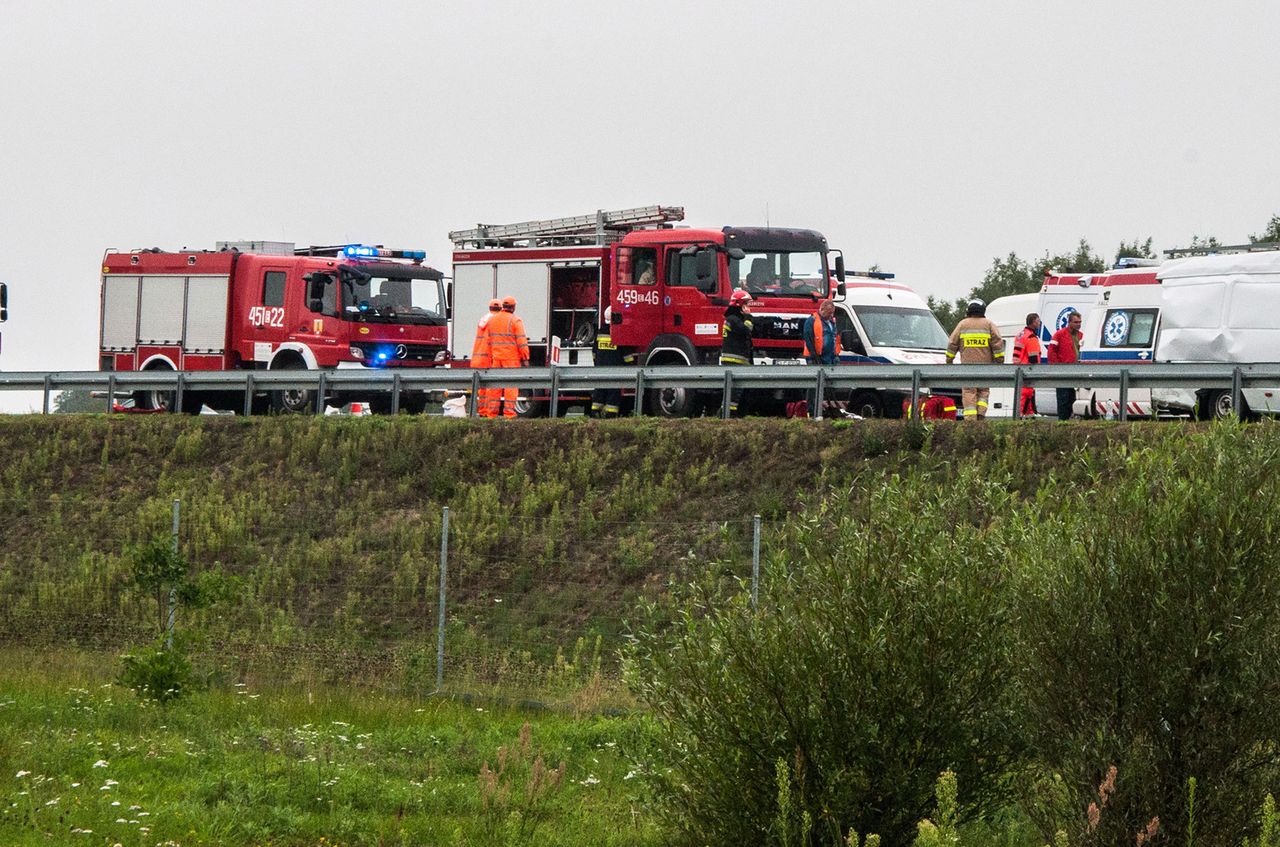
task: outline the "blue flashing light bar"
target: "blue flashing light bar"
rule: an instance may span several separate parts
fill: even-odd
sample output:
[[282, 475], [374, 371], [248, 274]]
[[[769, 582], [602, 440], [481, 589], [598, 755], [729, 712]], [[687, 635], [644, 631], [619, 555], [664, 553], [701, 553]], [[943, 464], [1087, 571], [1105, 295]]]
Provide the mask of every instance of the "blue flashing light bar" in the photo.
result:
[[396, 250], [360, 245], [346, 245], [342, 251], [342, 256], [346, 258], [361, 258], [365, 259], [382, 258], [407, 259], [420, 261], [425, 259], [425, 251], [403, 250]]
[[872, 271], [848, 271], [847, 276], [860, 276], [882, 280], [890, 280], [896, 277], [895, 273], [888, 272]]

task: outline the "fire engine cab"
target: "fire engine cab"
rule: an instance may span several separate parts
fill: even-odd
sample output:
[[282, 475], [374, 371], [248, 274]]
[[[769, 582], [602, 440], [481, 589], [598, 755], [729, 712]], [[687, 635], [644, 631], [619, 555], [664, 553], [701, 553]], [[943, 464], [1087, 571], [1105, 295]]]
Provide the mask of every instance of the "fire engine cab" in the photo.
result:
[[[448, 301], [442, 273], [423, 265], [424, 253], [355, 245], [298, 248], [281, 242], [219, 242], [216, 250], [106, 252], [102, 265], [100, 347], [100, 369], [110, 371], [174, 370], [183, 371], [424, 367], [446, 360]], [[283, 412], [311, 412], [317, 405], [313, 390], [278, 390], [255, 399], [255, 406]], [[174, 391], [146, 391], [134, 396], [135, 407], [172, 410]], [[186, 391], [183, 411], [198, 411], [203, 403], [237, 405], [236, 399]], [[405, 393], [403, 408], [425, 405], [425, 396]], [[388, 393], [363, 399], [390, 406]]]
[[[726, 227], [719, 229], [676, 228], [673, 223], [684, 219], [683, 207], [653, 206], [505, 225], [484, 225], [451, 233], [456, 307], [452, 347], [456, 358], [465, 358], [472, 341], [472, 332], [492, 298], [515, 297], [529, 337], [532, 364], [586, 365], [592, 363], [592, 342], [608, 307], [612, 340], [624, 357], [642, 366], [715, 364], [722, 341], [723, 316], [733, 290], [746, 289], [751, 295], [757, 361], [802, 361], [804, 320], [829, 293], [829, 280], [834, 272], [843, 296], [844, 257], [837, 254], [832, 271], [826, 239], [817, 231], [802, 229]], [[653, 391], [645, 407], [667, 418], [696, 414], [702, 405], [693, 391], [678, 388]], [[544, 397], [523, 399], [520, 414], [541, 416], [548, 409]]]

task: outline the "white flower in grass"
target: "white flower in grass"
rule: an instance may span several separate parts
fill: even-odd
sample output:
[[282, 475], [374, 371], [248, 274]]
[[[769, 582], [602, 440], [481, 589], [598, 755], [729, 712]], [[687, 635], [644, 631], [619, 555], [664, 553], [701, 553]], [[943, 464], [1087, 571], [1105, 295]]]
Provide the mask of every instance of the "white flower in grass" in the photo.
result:
[[60, 797], [57, 797], [45, 802], [44, 806], [53, 806], [58, 804], [60, 800]]
[[104, 768], [108, 767], [108, 761], [100, 759], [91, 766], [94, 768]]
[[580, 781], [580, 784], [586, 786], [598, 784], [601, 781], [593, 774], [589, 774], [586, 778]]
[[81, 783], [77, 782], [70, 783], [72, 788], [76, 788], [80, 787]]
[[24, 777], [29, 775], [31, 772], [27, 770], [21, 770], [16, 773], [15, 778], [20, 779]]
[[121, 805], [120, 801], [112, 801], [111, 806], [116, 807]]

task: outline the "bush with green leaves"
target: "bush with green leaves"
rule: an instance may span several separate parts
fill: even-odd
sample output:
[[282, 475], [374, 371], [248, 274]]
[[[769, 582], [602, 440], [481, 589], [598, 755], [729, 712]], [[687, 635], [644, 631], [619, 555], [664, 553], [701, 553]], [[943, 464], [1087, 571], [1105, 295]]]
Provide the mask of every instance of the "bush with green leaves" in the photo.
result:
[[[1044, 770], [1062, 775], [1078, 798], [1069, 820], [1045, 821], [1046, 832], [1062, 825], [1079, 843], [1086, 833], [1104, 843], [1128, 843], [1157, 814], [1169, 843], [1189, 842], [1188, 780], [1196, 779], [1194, 826], [1197, 845], [1236, 845], [1246, 835], [1265, 792], [1280, 776], [1280, 608], [1280, 444], [1271, 425], [1246, 429], [1226, 423], [1191, 437], [1186, 444], [1127, 450], [1127, 471], [1120, 478], [1070, 491], [1048, 481], [1051, 496], [1019, 518], [1025, 530], [1018, 559], [1041, 566], [1024, 568], [1020, 607], [1022, 725]], [[1118, 775], [1115, 793], [1093, 834], [1083, 813], [1108, 767], [1115, 765]]]
[[120, 684], [133, 690], [139, 697], [165, 704], [192, 693], [196, 680], [192, 665], [182, 648], [157, 643], [136, 650], [122, 657], [122, 669], [118, 680]]
[[[638, 628], [631, 653], [632, 684], [657, 720], [654, 785], [670, 823], [692, 843], [722, 845], [782, 843], [778, 820], [811, 820], [809, 843], [844, 844], [849, 831], [880, 833], [890, 845], [910, 844], [918, 821], [931, 813], [936, 775], [953, 769], [966, 791], [961, 812], [985, 809], [1003, 799], [1004, 777], [1021, 754], [1007, 678], [1015, 623], [1000, 532], [1012, 505], [1006, 482], [963, 469], [943, 488], [920, 476], [889, 478], [855, 506], [834, 497], [791, 523], [768, 564], [756, 610], [743, 586], [704, 581], [684, 591], [677, 613], [651, 608], [648, 622]], [[778, 760], [789, 763], [788, 810], [779, 809]]]

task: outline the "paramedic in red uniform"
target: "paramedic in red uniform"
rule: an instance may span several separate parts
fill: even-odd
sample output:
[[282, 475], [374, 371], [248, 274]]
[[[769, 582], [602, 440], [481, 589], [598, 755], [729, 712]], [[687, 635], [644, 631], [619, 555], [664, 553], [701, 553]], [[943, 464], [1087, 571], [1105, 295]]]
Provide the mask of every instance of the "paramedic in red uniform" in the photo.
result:
[[[1072, 310], [1066, 326], [1056, 331], [1048, 343], [1047, 356], [1049, 363], [1058, 364], [1078, 363], [1080, 346], [1083, 336], [1081, 331], [1082, 317], [1079, 312]], [[1060, 387], [1056, 389], [1058, 419], [1065, 421], [1071, 418], [1077, 389], [1069, 387]]]
[[[1041, 359], [1041, 349], [1039, 335], [1041, 320], [1037, 314], [1031, 312], [1027, 315], [1025, 327], [1016, 337], [1013, 348], [1013, 363], [1020, 365], [1030, 365], [1039, 364]], [[1037, 414], [1035, 404], [1035, 389], [1024, 385], [1020, 399], [1020, 415], [1028, 416]]]

